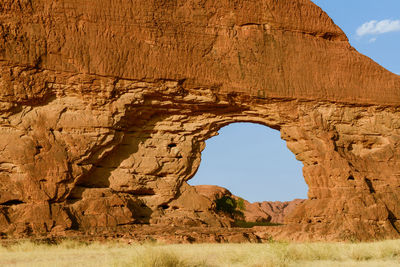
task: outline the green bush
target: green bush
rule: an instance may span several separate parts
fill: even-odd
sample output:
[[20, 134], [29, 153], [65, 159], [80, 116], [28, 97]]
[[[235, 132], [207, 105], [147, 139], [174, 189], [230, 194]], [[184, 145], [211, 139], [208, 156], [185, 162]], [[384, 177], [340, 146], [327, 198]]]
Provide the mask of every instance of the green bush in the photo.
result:
[[236, 200], [229, 196], [222, 196], [222, 197], [215, 200], [216, 205], [216, 209], [217, 211], [221, 211], [232, 215], [236, 212], [237, 206]]
[[236, 205], [238, 210], [243, 211], [245, 211], [246, 210], [245, 205], [244, 199], [239, 197], [236, 201]]
[[222, 196], [222, 197], [215, 200], [216, 207], [216, 211], [223, 212], [231, 216], [235, 219], [243, 219], [244, 217], [243, 210], [244, 212], [245, 208], [244, 200], [240, 198], [237, 200], [229, 196]]

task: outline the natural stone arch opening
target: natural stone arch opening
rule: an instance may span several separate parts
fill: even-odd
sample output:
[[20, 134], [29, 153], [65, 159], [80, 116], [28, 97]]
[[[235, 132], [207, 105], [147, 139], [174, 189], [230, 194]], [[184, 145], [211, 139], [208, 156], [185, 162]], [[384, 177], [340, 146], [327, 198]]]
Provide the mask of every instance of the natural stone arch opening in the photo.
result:
[[191, 185], [214, 185], [224, 187], [236, 195], [242, 197], [251, 202], [262, 201], [289, 201], [297, 198], [306, 199], [308, 189], [302, 173], [303, 165], [287, 147], [285, 141], [281, 139], [279, 131], [256, 123], [236, 122], [223, 127], [218, 131], [218, 135], [206, 140], [206, 146], [202, 153], [201, 162], [199, 168], [194, 176], [187, 182]]
[[[210, 205], [209, 201], [206, 201], [194, 190], [187, 183], [195, 174], [200, 164], [201, 153], [205, 146], [206, 140], [218, 134], [218, 131], [225, 126], [236, 123], [251, 123], [281, 131], [283, 128], [286, 134], [289, 131], [291, 122], [287, 117], [287, 121], [281, 119], [277, 120], [276, 113], [271, 113], [275, 105], [271, 103], [271, 110], [263, 109], [234, 112], [228, 110], [225, 114], [221, 113], [217, 114], [209, 113], [204, 113], [197, 117], [191, 117], [189, 124], [181, 126], [192, 129], [191, 135], [184, 138], [178, 138], [184, 142], [170, 142], [164, 144], [168, 151], [183, 160], [191, 159], [185, 168], [186, 172], [180, 174], [175, 181], [181, 181], [176, 185], [178, 188], [176, 195], [164, 200], [164, 202], [158, 204], [158, 207], [163, 210], [162, 214], [166, 215], [168, 223], [172, 223], [169, 219], [178, 224], [184, 222], [176, 220], [180, 216], [186, 212], [185, 218], [196, 218], [200, 221], [205, 221], [209, 225], [215, 225], [219, 223], [228, 226], [230, 225], [220, 221], [216, 222], [208, 218], [197, 217], [195, 210], [200, 210], [205, 211], [209, 209]], [[296, 152], [296, 146], [293, 146], [290, 136], [285, 136]], [[157, 222], [164, 221], [165, 217], [155, 221]], [[190, 223], [195, 224], [192, 220]]]
[[303, 164], [296, 160], [292, 152], [287, 148], [286, 143], [280, 136], [280, 132], [260, 124], [252, 123], [236, 122], [223, 127], [218, 131], [218, 135], [206, 140], [207, 145], [203, 151], [200, 165], [195, 175], [187, 182], [200, 194], [211, 200], [213, 205], [210, 209], [232, 218], [232, 226], [236, 226], [240, 221], [246, 221], [246, 224], [270, 225], [272, 223], [284, 224], [286, 215], [290, 214], [298, 205], [302, 204], [307, 197], [308, 188], [304, 180], [302, 173]]

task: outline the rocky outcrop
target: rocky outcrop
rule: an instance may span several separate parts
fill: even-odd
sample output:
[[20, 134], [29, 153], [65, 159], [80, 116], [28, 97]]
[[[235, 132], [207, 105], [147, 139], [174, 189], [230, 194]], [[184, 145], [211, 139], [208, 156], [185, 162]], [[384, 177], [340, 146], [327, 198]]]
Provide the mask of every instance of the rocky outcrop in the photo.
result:
[[213, 185], [198, 185], [194, 187], [197, 193], [206, 197], [212, 201], [210, 206], [208, 210], [215, 210], [215, 204], [218, 199], [222, 199], [224, 197], [229, 197], [237, 201], [240, 200], [242, 201], [244, 205], [243, 209], [237, 208], [237, 210], [243, 213], [243, 220], [249, 222], [269, 222], [279, 224], [285, 224], [285, 217], [288, 217], [294, 210], [298, 205], [302, 204], [306, 200], [300, 199], [296, 199], [292, 201], [287, 201], [283, 202], [277, 201], [267, 201], [250, 203], [250, 202], [233, 194], [225, 188]]
[[[271, 216], [263, 211], [257, 203], [253, 204], [244, 199], [234, 195], [228, 190], [225, 188], [213, 185], [198, 185], [194, 187], [197, 193], [206, 197], [211, 200], [212, 206], [210, 206], [210, 210], [214, 210], [218, 212], [218, 201], [224, 200], [224, 198], [229, 201], [235, 201], [234, 209], [230, 214], [226, 210], [225, 212], [231, 219], [231, 225], [233, 225], [235, 220], [241, 220], [249, 222], [271, 222]], [[239, 206], [238, 202], [242, 202], [242, 207]], [[219, 214], [224, 213], [223, 209]], [[239, 214], [235, 214], [235, 212], [239, 212]]]
[[265, 213], [271, 216], [271, 218], [270, 222], [273, 223], [278, 223], [282, 224], [285, 223], [285, 217], [288, 217], [295, 210], [297, 206], [301, 205], [305, 200], [301, 199], [294, 199], [296, 200], [280, 202], [282, 201], [266, 201], [253, 203], [253, 205], [255, 205]]
[[[3, 236], [37, 235], [67, 231], [111, 231], [122, 226], [169, 223], [175, 201], [179, 210], [190, 201], [186, 182], [196, 173], [206, 140], [217, 133], [221, 127], [234, 122], [254, 122], [279, 130], [288, 147], [304, 165], [303, 174], [309, 188], [308, 199], [296, 208], [287, 219], [287, 225], [274, 231], [275, 238], [304, 239], [374, 239], [399, 237], [400, 223], [400, 180], [398, 170], [400, 166], [400, 118], [398, 106], [400, 99], [400, 77], [386, 70], [351, 47], [345, 35], [321, 9], [308, 0], [223, 1], [126, 1], [92, 0], [81, 2], [74, 1], [44, 0], [19, 1], [5, 0], [0, 3], [0, 230]], [[192, 209], [205, 198], [186, 209], [193, 221], [216, 221]]]

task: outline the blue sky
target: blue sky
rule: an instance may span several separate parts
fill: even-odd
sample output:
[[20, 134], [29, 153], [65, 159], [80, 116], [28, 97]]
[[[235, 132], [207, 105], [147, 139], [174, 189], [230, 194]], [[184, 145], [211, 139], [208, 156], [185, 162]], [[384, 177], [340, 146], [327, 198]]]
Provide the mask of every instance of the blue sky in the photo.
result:
[[[349, 39], [352, 46], [356, 48], [359, 52], [369, 57], [387, 69], [397, 74], [400, 74], [400, 54], [399, 50], [400, 44], [400, 0], [313, 0], [314, 3], [321, 7], [346, 34]], [[357, 30], [363, 25], [368, 25], [372, 26], [369, 31], [364, 31], [362, 36], [357, 34]], [[372, 21], [377, 21], [374, 23], [369, 23]]]
[[[214, 184], [228, 188], [231, 192], [250, 201], [278, 200], [283, 201], [307, 197], [307, 188], [302, 175], [302, 163], [296, 160], [292, 152], [288, 150], [284, 141], [280, 139], [280, 132], [261, 125], [245, 123], [235, 123], [222, 128], [219, 135], [206, 141], [206, 147], [202, 154], [202, 160], [199, 170], [189, 183], [193, 185], [200, 184]], [[315, 4], [319, 5], [347, 35], [352, 46], [356, 48], [359, 52], [369, 57], [387, 69], [400, 75], [400, 0], [312, 0]]]
[[218, 185], [227, 188], [234, 194], [252, 202], [256, 201], [273, 200], [291, 200], [295, 198], [306, 198], [307, 194], [307, 186], [304, 181], [302, 174], [302, 163], [296, 160], [294, 154], [286, 147], [286, 143], [280, 137], [280, 132], [259, 124], [249, 123], [235, 123], [224, 127], [219, 131], [219, 135], [211, 138], [206, 141], [206, 147], [202, 154], [202, 159], [199, 170], [189, 183], [193, 185], [204, 184], [209, 184]]

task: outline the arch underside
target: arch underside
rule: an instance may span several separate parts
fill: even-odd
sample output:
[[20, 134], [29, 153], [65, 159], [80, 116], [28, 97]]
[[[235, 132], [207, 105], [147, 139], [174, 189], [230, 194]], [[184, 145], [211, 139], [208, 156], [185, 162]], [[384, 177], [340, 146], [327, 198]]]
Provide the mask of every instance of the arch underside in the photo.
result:
[[[399, 166], [399, 152], [395, 149], [400, 141], [396, 108], [364, 107], [313, 101], [296, 101], [284, 99], [265, 99], [235, 95], [219, 95], [210, 90], [198, 91], [186, 90], [174, 104], [169, 100], [171, 92], [180, 88], [169, 85], [169, 92], [165, 93], [166, 83], [145, 85], [159, 90], [157, 94], [146, 94], [143, 86], [120, 95], [118, 100], [104, 104], [95, 112], [89, 111], [87, 107], [94, 104], [73, 95], [53, 98], [47, 105], [32, 107], [26, 106], [9, 117], [13, 128], [1, 128], [3, 155], [7, 155], [9, 163], [1, 163], [0, 204], [0, 232], [17, 236], [27, 232], [44, 233], [73, 230], [88, 231], [110, 231], [122, 226], [155, 225], [170, 225], [224, 227], [228, 223], [207, 209], [209, 203], [186, 183], [195, 173], [200, 164], [201, 154], [206, 140], [216, 134], [221, 127], [236, 122], [254, 122], [279, 130], [288, 147], [304, 165], [303, 174], [309, 188], [308, 199], [287, 218], [285, 226], [269, 230], [275, 238], [304, 239], [364, 239], [398, 237], [400, 211], [398, 204], [400, 183], [395, 171]], [[5, 143], [11, 139], [16, 140], [12, 154]]]

